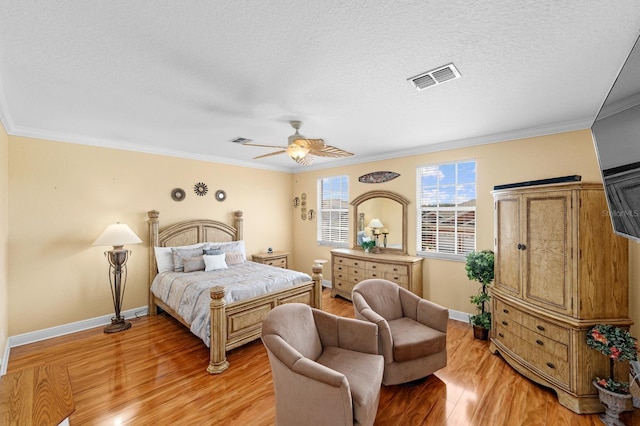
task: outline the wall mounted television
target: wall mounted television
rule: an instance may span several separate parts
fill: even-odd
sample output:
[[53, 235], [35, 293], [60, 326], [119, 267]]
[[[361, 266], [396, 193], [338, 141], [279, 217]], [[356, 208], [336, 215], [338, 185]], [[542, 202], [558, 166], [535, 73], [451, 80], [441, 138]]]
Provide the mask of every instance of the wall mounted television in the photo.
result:
[[591, 128], [608, 203], [609, 213], [615, 234], [640, 242], [640, 37], [636, 42], [621, 69]]

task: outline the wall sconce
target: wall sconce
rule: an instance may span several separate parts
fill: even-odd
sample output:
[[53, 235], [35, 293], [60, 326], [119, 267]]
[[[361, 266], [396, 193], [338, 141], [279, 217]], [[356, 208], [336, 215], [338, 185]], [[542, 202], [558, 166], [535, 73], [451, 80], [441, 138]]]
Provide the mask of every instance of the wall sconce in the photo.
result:
[[313, 220], [315, 217], [315, 211], [314, 209], [310, 209], [308, 212], [308, 216], [309, 220]]
[[131, 323], [125, 320], [121, 313], [121, 309], [126, 282], [127, 271], [126, 264], [130, 251], [123, 248], [124, 244], [137, 244], [143, 241], [125, 224], [116, 223], [108, 226], [105, 230], [93, 243], [94, 246], [112, 246], [113, 250], [108, 250], [104, 252], [109, 262], [109, 278], [114, 306], [115, 315], [111, 320], [111, 324], [106, 326], [104, 330], [105, 333], [113, 333], [123, 331], [131, 327]]
[[300, 205], [300, 199], [298, 197], [294, 197], [293, 202], [293, 207], [296, 208]]

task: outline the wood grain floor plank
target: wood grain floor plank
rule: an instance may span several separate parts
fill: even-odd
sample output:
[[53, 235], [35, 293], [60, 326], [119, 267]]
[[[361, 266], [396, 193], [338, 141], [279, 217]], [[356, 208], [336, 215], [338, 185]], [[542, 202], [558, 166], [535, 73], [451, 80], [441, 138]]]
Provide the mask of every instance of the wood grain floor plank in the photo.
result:
[[[272, 425], [275, 420], [273, 385], [267, 354], [261, 342], [256, 341], [229, 352], [230, 369], [220, 375], [209, 375], [205, 370], [208, 364], [209, 352], [205, 344], [169, 316], [134, 318], [132, 328], [122, 333], [105, 334], [98, 328], [15, 348], [10, 353], [8, 372], [42, 364], [66, 365], [68, 369], [76, 407], [70, 419], [71, 425], [184, 425], [200, 424], [237, 426]], [[559, 405], [553, 392], [522, 377], [498, 356], [489, 353], [488, 344], [474, 339], [469, 325], [450, 320], [447, 335], [448, 366], [426, 379], [411, 384], [382, 387], [376, 425], [510, 426], [515, 425], [550, 426], [563, 425], [594, 426], [600, 424], [597, 415], [578, 415]], [[325, 310], [346, 317], [354, 318], [353, 305], [344, 299], [330, 298], [326, 289], [323, 299]], [[640, 425], [640, 409], [623, 415], [622, 419], [629, 425]]]

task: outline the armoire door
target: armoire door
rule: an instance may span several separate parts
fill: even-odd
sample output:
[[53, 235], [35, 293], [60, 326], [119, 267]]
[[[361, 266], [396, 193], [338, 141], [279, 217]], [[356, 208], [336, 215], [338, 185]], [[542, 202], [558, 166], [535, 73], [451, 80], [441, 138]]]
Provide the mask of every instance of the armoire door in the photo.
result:
[[529, 302], [553, 311], [568, 314], [572, 314], [572, 293], [574, 269], [572, 251], [573, 216], [572, 194], [566, 190], [556, 192], [545, 192], [522, 195], [522, 236], [520, 248], [522, 263], [522, 273], [523, 299]]

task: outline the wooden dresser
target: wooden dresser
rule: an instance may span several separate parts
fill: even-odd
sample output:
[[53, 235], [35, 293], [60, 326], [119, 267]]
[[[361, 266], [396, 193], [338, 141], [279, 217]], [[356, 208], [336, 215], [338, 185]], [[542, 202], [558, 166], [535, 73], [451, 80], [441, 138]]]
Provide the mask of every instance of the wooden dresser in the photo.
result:
[[[501, 354], [512, 367], [535, 382], [554, 389], [561, 404], [577, 413], [595, 413], [603, 410], [592, 382], [595, 376], [608, 376], [608, 358], [585, 345], [586, 333], [594, 324], [605, 323], [628, 327], [632, 322], [628, 316], [628, 241], [613, 234], [603, 190], [601, 183], [574, 183], [536, 186], [494, 191], [495, 281], [492, 290], [492, 323], [490, 351]], [[626, 379], [625, 374], [620, 368], [620, 377]]]
[[381, 278], [392, 281], [418, 295], [422, 296], [423, 279], [422, 266], [423, 258], [409, 255], [380, 253], [382, 254], [365, 253], [361, 250], [353, 249], [333, 249], [331, 253], [332, 282], [331, 297], [339, 295], [349, 300], [354, 286], [360, 281], [371, 278]]

